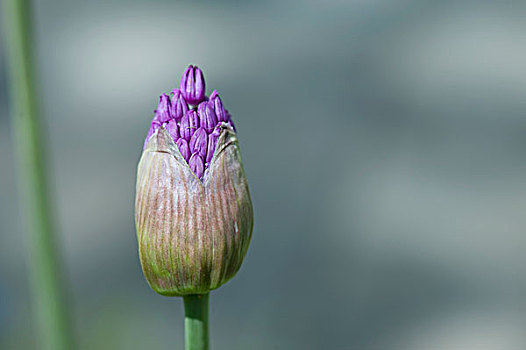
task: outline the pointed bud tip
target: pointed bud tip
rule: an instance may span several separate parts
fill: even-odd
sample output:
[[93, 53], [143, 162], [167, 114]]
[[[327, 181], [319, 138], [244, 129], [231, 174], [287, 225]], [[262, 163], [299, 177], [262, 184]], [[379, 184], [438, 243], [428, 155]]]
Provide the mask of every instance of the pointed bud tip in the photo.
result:
[[197, 66], [189, 65], [183, 74], [180, 85], [180, 90], [187, 102], [191, 104], [195, 105], [205, 100], [205, 81], [204, 76], [202, 72]]
[[170, 111], [171, 107], [171, 103], [170, 98], [167, 94], [163, 93], [159, 98], [159, 101], [157, 111], [158, 119], [161, 123], [168, 122], [171, 118], [171, 113]]

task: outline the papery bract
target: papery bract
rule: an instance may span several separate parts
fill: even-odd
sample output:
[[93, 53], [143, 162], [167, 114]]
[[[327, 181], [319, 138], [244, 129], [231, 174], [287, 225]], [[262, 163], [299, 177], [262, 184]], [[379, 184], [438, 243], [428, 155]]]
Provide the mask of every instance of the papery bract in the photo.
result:
[[[139, 255], [144, 274], [151, 287], [158, 293], [169, 296], [183, 296], [193, 294], [204, 294], [220, 286], [232, 278], [239, 269], [248, 248], [253, 226], [253, 212], [247, 181], [242, 165], [237, 138], [232, 128], [225, 124], [220, 129], [220, 133], [214, 154], [202, 180], [192, 170], [167, 131], [162, 127], [157, 130], [147, 143], [138, 166], [136, 196], [136, 221]], [[200, 156], [195, 152], [190, 162], [198, 170]]]

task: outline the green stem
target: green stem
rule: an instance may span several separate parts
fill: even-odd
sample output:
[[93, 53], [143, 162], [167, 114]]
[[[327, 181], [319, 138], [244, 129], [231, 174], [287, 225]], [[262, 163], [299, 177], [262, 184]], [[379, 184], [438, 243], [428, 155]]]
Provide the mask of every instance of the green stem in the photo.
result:
[[184, 297], [185, 317], [185, 350], [209, 350], [209, 344], [208, 316], [209, 302], [209, 294], [203, 294], [201, 295], [190, 295]]
[[49, 199], [46, 173], [45, 146], [39, 117], [38, 98], [33, 60], [33, 46], [32, 9], [30, 0], [3, 0], [3, 20], [6, 35], [5, 39], [10, 86], [13, 138], [18, 164], [18, 185], [21, 195], [21, 203], [25, 209], [23, 215], [28, 233], [26, 237], [31, 296], [36, 318], [38, 335], [37, 348], [42, 349], [64, 350], [73, 348], [73, 344], [67, 312], [66, 294], [63, 287], [55, 243], [52, 203]]

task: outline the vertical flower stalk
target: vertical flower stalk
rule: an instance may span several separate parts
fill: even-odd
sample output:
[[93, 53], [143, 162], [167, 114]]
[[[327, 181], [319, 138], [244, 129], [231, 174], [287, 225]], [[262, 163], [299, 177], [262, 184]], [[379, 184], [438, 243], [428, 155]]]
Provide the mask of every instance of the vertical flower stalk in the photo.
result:
[[205, 93], [205, 80], [202, 72], [197, 66], [189, 66], [184, 73], [179, 88], [172, 91], [172, 97], [162, 93], [147, 135], [137, 172], [135, 216], [140, 261], [146, 280], [154, 291], [165, 296], [179, 296], [184, 297], [186, 350], [199, 350], [208, 349], [208, 293], [225, 283], [237, 273], [247, 251], [253, 229], [253, 211], [246, 177], [243, 169], [237, 135], [230, 115], [225, 108], [216, 90], [208, 99]]
[[5, 33], [8, 69], [10, 84], [13, 136], [18, 164], [18, 181], [28, 233], [26, 239], [29, 271], [30, 275], [30, 292], [36, 316], [38, 335], [38, 349], [61, 350], [73, 349], [73, 344], [67, 312], [67, 304], [55, 241], [54, 215], [47, 185], [47, 171], [46, 167], [44, 138], [39, 118], [38, 95], [36, 88], [35, 69], [33, 63], [33, 50], [31, 16], [31, 4], [29, 0], [4, 0], [2, 9]]
[[185, 320], [185, 345], [186, 350], [203, 350], [209, 348], [208, 309], [209, 305], [209, 294], [193, 295], [184, 296]]

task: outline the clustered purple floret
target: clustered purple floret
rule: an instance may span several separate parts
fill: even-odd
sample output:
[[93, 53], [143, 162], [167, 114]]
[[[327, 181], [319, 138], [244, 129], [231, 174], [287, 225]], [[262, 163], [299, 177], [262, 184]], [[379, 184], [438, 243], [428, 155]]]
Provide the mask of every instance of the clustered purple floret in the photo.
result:
[[218, 93], [214, 90], [209, 98], [205, 94], [205, 81], [202, 71], [196, 66], [190, 65], [184, 72], [179, 89], [174, 89], [170, 96], [164, 93], [160, 96], [159, 103], [146, 138], [145, 145], [158, 128], [164, 127], [173, 139], [181, 154], [197, 177], [201, 179], [209, 165], [215, 150], [220, 133], [222, 124], [226, 124], [235, 130], [230, 115], [223, 105]]

